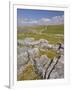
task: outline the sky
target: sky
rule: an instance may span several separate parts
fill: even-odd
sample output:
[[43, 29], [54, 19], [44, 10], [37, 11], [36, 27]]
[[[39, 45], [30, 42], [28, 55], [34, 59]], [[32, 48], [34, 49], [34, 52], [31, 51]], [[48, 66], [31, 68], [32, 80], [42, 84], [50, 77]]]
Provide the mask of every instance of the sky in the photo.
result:
[[38, 25], [48, 25], [59, 24], [63, 24], [64, 22], [64, 11], [56, 11], [52, 10], [54, 11], [50, 10], [42, 10], [28, 9], [19, 9], [18, 7], [17, 12], [17, 25], [20, 26], [25, 26]]

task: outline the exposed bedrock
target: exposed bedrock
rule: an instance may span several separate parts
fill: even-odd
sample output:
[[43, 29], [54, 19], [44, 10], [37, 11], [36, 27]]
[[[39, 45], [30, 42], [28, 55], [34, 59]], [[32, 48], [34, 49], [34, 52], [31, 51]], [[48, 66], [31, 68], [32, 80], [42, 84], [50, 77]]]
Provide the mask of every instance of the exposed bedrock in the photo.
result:
[[[41, 55], [40, 52], [41, 49], [45, 50], [45, 51], [49, 49], [55, 49], [57, 52], [58, 53], [62, 52], [63, 54], [63, 51], [59, 51], [62, 49], [59, 50], [58, 48], [59, 48], [57, 44], [56, 46], [49, 44], [49, 43], [48, 41], [44, 39], [36, 40], [33, 38], [26, 38], [23, 40], [18, 40], [17, 43], [18, 47], [17, 48], [17, 74], [18, 76], [21, 75], [28, 65], [31, 64], [33, 66], [34, 70], [35, 73], [41, 76], [42, 79], [50, 79], [48, 78], [52, 79], [59, 78], [63, 78], [64, 76], [64, 56], [62, 55], [61, 54], [59, 59], [59, 57], [56, 57], [52, 59], [48, 58], [48, 56], [44, 54], [45, 55]], [[22, 45], [24, 46], [21, 46]]]

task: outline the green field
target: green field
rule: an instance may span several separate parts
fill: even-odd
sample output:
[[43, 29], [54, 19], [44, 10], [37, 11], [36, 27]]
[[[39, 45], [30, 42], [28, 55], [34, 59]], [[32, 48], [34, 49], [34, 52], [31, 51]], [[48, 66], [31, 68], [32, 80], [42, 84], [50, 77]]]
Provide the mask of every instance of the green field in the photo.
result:
[[48, 43], [55, 44], [56, 44], [60, 42], [63, 43], [64, 41], [64, 25], [51, 25], [47, 26], [33, 26], [25, 27], [27, 26], [23, 27], [25, 26], [21, 27], [17, 27], [17, 38], [20, 39], [24, 39], [26, 37], [32, 37], [36, 39], [34, 40], [42, 39], [42, 38], [47, 40], [50, 42]]

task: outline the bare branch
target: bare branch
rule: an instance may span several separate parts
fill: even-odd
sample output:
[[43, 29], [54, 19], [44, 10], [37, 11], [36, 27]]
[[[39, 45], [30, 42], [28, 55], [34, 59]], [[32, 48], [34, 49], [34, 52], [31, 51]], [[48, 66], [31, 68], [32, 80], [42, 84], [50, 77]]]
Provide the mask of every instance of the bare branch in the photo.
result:
[[51, 72], [53, 71], [60, 58], [62, 56], [58, 56], [57, 60], [52, 64], [52, 67], [50, 67], [50, 72], [49, 70], [48, 75], [47, 79], [51, 78], [50, 77]]
[[46, 78], [47, 71], [51, 64], [52, 64], [53, 60], [52, 58], [50, 61], [50, 62], [47, 67], [45, 72], [44, 79]]

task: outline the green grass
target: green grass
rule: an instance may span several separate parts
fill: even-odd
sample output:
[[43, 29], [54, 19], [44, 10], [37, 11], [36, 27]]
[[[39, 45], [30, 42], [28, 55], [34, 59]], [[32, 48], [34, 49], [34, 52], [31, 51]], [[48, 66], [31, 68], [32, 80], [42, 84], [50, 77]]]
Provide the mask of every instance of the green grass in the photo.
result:
[[[62, 36], [55, 36], [59, 34], [60, 35], [64, 35], [64, 26], [62, 25], [51, 25], [49, 26], [35, 26], [31, 27], [33, 26], [29, 27], [18, 27], [18, 30], [22, 30], [22, 31], [17, 33], [17, 38], [19, 39], [23, 39], [27, 37], [32, 37], [36, 39], [37, 40], [41, 39], [45, 39], [49, 41], [49, 43], [54, 44], [59, 43], [57, 42], [62, 42], [63, 44], [64, 40], [64, 37]], [[37, 33], [33, 33], [34, 29], [36, 32]], [[27, 31], [28, 32], [23, 32], [23, 31]], [[29, 30], [30, 30], [30, 31], [29, 32]], [[32, 31], [31, 32], [31, 30], [32, 30]]]
[[20, 32], [28, 31], [28, 33], [30, 29], [30, 33], [32, 29], [32, 31], [35, 30], [38, 32], [41, 32], [51, 34], [64, 34], [64, 25], [50, 25], [48, 26], [30, 26], [26, 27], [26, 26], [19, 27], [18, 25], [17, 30], [18, 31], [22, 31]]
[[64, 41], [64, 37], [63, 36], [59, 36], [57, 37], [53, 34], [47, 34], [49, 35], [42, 33], [43, 34], [39, 34], [27, 33], [21, 33], [17, 35], [18, 40], [19, 39], [23, 39], [27, 37], [32, 37], [36, 39], [34, 40], [45, 39], [49, 41], [49, 43], [54, 44], [61, 42], [63, 43]]
[[51, 26], [47, 26], [46, 28], [43, 32], [43, 33], [56, 34], [64, 34], [64, 25], [49, 25]]
[[56, 51], [52, 50], [50, 50], [44, 51], [40, 50], [40, 55], [47, 55], [49, 57], [47, 58], [54, 59], [52, 58], [57, 57], [57, 55]]
[[33, 80], [40, 79], [40, 76], [36, 74], [32, 65], [30, 63], [26, 68], [25, 70], [21, 75], [17, 76], [17, 80], [19, 81], [20, 80]]

